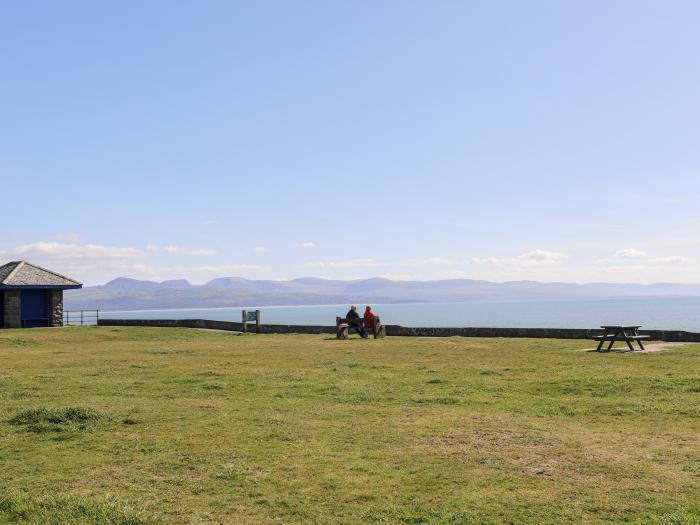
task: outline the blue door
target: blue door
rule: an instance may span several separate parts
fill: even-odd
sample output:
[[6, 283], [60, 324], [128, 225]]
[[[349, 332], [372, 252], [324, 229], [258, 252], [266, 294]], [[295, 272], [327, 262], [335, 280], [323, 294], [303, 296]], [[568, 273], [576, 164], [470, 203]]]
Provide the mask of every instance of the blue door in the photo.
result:
[[44, 327], [48, 326], [47, 299], [46, 290], [22, 290], [21, 295], [21, 325], [23, 328]]

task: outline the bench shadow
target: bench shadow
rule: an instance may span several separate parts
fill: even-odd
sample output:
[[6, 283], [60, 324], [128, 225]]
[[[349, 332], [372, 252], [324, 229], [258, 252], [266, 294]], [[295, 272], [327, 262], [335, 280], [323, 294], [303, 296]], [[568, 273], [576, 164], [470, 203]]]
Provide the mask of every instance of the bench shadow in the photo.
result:
[[583, 350], [586, 352], [593, 353], [627, 353], [631, 352], [628, 348], [622, 349], [623, 348], [617, 349], [613, 349], [609, 350], [605, 349], [599, 350], [593, 348], [591, 349], [587, 349]]
[[[364, 339], [358, 336], [359, 337], [349, 337], [346, 339], [339, 339], [335, 337], [331, 337], [325, 338], [323, 339], [327, 341], [334, 340], [362, 340]], [[370, 335], [370, 337], [366, 339], [373, 339]]]

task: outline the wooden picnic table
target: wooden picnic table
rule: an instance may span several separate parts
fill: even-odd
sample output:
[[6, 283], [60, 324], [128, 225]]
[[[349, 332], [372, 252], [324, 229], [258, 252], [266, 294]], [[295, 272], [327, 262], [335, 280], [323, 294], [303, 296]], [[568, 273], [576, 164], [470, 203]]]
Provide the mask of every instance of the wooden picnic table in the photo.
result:
[[607, 350], [610, 351], [616, 341], [625, 341], [631, 351], [635, 351], [632, 342], [636, 341], [638, 344], [641, 350], [644, 350], [642, 339], [648, 339], [650, 336], [643, 335], [639, 335], [638, 331], [641, 326], [637, 325], [624, 326], [620, 325], [605, 325], [600, 327], [604, 330], [603, 335], [597, 336], [594, 339], [600, 342], [596, 350], [600, 352], [603, 346], [606, 341], [610, 341]]

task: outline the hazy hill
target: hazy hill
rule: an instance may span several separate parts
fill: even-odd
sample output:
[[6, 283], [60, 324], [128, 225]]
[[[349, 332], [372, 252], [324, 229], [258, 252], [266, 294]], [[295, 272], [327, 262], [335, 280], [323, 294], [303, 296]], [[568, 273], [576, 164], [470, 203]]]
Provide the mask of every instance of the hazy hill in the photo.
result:
[[66, 291], [66, 309], [101, 309], [106, 310], [125, 309], [199, 308], [228, 306], [330, 304], [358, 302], [369, 303], [442, 302], [489, 300], [543, 300], [655, 296], [700, 296], [700, 285], [659, 283], [650, 285], [594, 283], [590, 284], [546, 283], [527, 281], [516, 281], [501, 283], [464, 279], [433, 281], [396, 281], [380, 278], [347, 281], [312, 278], [301, 278], [288, 281], [252, 280], [234, 277], [216, 279], [201, 285], [193, 285], [184, 279], [159, 282], [137, 280], [120, 277], [104, 285]]

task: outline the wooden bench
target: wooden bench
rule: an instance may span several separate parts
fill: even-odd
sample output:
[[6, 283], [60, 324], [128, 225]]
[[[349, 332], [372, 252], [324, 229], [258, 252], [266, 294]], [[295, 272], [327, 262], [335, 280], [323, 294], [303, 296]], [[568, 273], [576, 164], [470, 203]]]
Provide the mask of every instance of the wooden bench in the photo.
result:
[[636, 341], [641, 350], [645, 350], [641, 340], [650, 339], [650, 336], [637, 334], [640, 326], [611, 326], [607, 325], [601, 327], [604, 331], [603, 335], [597, 336], [593, 339], [599, 342], [597, 349], [597, 351], [601, 351], [605, 342], [610, 342], [606, 350], [610, 351], [616, 341], [625, 341], [631, 351], [635, 351], [632, 342]]
[[379, 317], [369, 318], [363, 318], [351, 319], [336, 317], [337, 337], [339, 339], [345, 339], [349, 338], [350, 328], [362, 326], [366, 323], [374, 322], [373, 329], [364, 329], [368, 331], [371, 331], [375, 339], [384, 338], [386, 334], [385, 326], [381, 324]]

